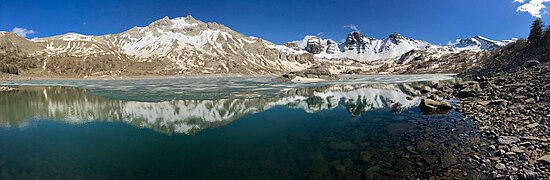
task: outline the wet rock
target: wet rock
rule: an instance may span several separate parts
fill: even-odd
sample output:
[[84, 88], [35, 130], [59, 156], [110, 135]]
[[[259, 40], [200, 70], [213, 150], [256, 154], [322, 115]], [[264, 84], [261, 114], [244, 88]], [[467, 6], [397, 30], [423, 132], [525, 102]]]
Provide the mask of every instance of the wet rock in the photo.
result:
[[350, 142], [344, 141], [342, 142], [331, 142], [329, 145], [330, 148], [335, 150], [339, 150], [346, 151], [354, 150], [358, 149], [358, 146]]
[[458, 163], [458, 160], [452, 153], [448, 152], [449, 153], [445, 153], [441, 158], [441, 163], [442, 167], [447, 168], [453, 165]]
[[428, 156], [424, 156], [423, 158], [428, 164], [432, 165], [436, 163], [437, 163], [438, 159], [438, 157], [434, 155], [426, 155]]
[[372, 166], [374, 167], [370, 167], [365, 173], [366, 179], [381, 179], [384, 177], [379, 173], [381, 173], [381, 169], [377, 166]]
[[389, 169], [383, 169], [381, 170], [382, 172], [383, 173], [390, 176], [390, 177], [394, 177], [398, 176], [399, 173], [397, 171]]
[[371, 160], [372, 156], [372, 154], [370, 152], [366, 151], [362, 151], [360, 155], [359, 160], [363, 162], [367, 162]]
[[345, 171], [346, 169], [346, 167], [340, 163], [335, 163], [333, 167], [334, 167], [335, 170], [340, 171]]
[[422, 99], [420, 104], [419, 106], [420, 110], [426, 114], [447, 114], [449, 111], [453, 109], [449, 102], [441, 101], [437, 101], [430, 99], [424, 98], [426, 99]]
[[420, 151], [425, 151], [429, 149], [433, 144], [434, 143], [430, 143], [432, 142], [425, 140], [420, 141], [417, 145], [417, 149]]
[[503, 144], [508, 145], [506, 144], [511, 144], [515, 143], [520, 142], [520, 139], [516, 137], [512, 136], [500, 136], [497, 140], [499, 144]]

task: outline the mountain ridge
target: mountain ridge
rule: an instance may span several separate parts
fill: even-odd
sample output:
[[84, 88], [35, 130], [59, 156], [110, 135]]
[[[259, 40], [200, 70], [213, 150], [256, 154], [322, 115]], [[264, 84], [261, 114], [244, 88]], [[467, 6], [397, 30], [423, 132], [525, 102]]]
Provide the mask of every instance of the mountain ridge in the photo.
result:
[[457, 39], [455, 43], [449, 43], [449, 45], [436, 45], [425, 41], [412, 39], [395, 32], [382, 39], [368, 37], [358, 31], [351, 31], [343, 43], [337, 44], [338, 49], [331, 48], [329, 44], [336, 42], [331, 39], [325, 39], [312, 35], [307, 35], [302, 39], [289, 42], [284, 44], [297, 50], [304, 50], [314, 54], [320, 58], [337, 59], [348, 58], [361, 61], [374, 61], [388, 59], [398, 59], [403, 55], [411, 51], [416, 51], [420, 50], [431, 51], [435, 49], [446, 49], [442, 52], [448, 51], [452, 52], [457, 51], [464, 51], [468, 50], [477, 51], [490, 51], [506, 45], [518, 39], [514, 39], [499, 41], [492, 40], [481, 36], [477, 36], [465, 39]]
[[201, 21], [189, 16], [171, 19], [167, 16], [142, 27], [135, 26], [118, 34], [94, 35], [85, 35], [72, 32], [49, 37], [27, 39], [9, 32], [1, 32], [0, 37], [0, 52], [15, 52], [22, 56], [35, 57], [37, 66], [41, 66], [44, 71], [56, 71], [60, 68], [70, 68], [70, 72], [82, 75], [96, 74], [99, 69], [105, 74], [128, 71], [128, 68], [135, 68], [146, 73], [195, 74], [270, 74], [303, 70], [309, 67], [324, 63], [330, 64], [332, 69], [340, 73], [355, 71], [371, 71], [379, 66], [371, 66], [372, 62], [393, 65], [406, 64], [428, 53], [432, 59], [463, 51], [474, 51], [493, 50], [510, 42], [492, 40], [478, 36], [459, 41], [455, 44], [446, 46], [435, 45], [425, 41], [412, 39], [395, 32], [382, 39], [368, 37], [357, 30], [349, 33], [344, 42], [338, 43], [331, 39], [324, 39], [317, 36], [307, 36], [303, 39], [279, 45], [260, 38], [244, 35], [218, 23]]

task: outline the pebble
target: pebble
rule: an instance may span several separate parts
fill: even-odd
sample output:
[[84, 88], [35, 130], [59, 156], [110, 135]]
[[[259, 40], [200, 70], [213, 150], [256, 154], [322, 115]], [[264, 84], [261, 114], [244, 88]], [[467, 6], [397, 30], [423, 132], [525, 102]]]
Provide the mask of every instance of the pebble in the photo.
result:
[[500, 136], [497, 141], [498, 141], [499, 144], [511, 144], [515, 143], [520, 142], [520, 139], [516, 137], [512, 136]]
[[499, 163], [495, 165], [495, 168], [499, 170], [503, 170], [507, 168], [506, 167], [505, 164], [501, 163]]

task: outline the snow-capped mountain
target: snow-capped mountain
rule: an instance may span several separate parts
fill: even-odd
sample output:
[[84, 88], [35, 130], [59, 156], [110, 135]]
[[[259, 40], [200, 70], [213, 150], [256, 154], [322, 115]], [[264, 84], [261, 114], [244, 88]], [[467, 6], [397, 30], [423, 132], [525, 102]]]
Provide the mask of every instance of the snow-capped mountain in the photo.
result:
[[371, 38], [366, 36], [360, 32], [350, 32], [348, 35], [344, 43], [338, 44], [333, 40], [329, 39], [324, 39], [314, 36], [306, 36], [304, 39], [287, 43], [287, 45], [295, 45], [299, 48], [314, 54], [319, 58], [338, 59], [347, 58], [362, 61], [371, 61], [383, 59], [388, 59], [398, 57], [412, 50], [426, 49], [431, 48], [436, 46], [424, 41], [416, 40], [404, 37], [397, 33], [393, 33], [386, 38], [382, 39]]
[[10, 52], [10, 57], [24, 57], [35, 60], [34, 64], [28, 63], [23, 67], [41, 67], [45, 71], [63, 74], [68, 73], [79, 76], [115, 76], [124, 73], [141, 75], [146, 74], [220, 74], [224, 73], [239, 74], [269, 74], [293, 71], [299, 71], [320, 63], [327, 63], [340, 72], [349, 72], [355, 70], [372, 71], [386, 64], [406, 64], [420, 58], [433, 59], [464, 51], [473, 51], [494, 50], [515, 40], [495, 41], [479, 36], [462, 40], [446, 46], [435, 45], [424, 41], [407, 38], [395, 32], [383, 39], [370, 38], [360, 32], [350, 32], [342, 43], [314, 36], [307, 36], [303, 39], [279, 45], [259, 38], [246, 36], [218, 23], [206, 23], [187, 16], [172, 19], [165, 17], [143, 27], [134, 27], [122, 33], [94, 36], [71, 33], [55, 36], [30, 40], [9, 32], [0, 32], [0, 53]]
[[135, 27], [119, 34], [111, 34], [99, 36], [91, 36], [74, 33], [70, 33], [46, 38], [35, 38], [30, 41], [44, 48], [35, 50], [33, 54], [39, 54], [49, 56], [58, 56], [87, 57], [108, 56], [112, 59], [125, 60], [140, 62], [167, 62], [171, 64], [162, 70], [176, 70], [182, 73], [229, 73], [254, 74], [302, 70], [310, 66], [314, 59], [304, 51], [298, 51], [281, 45], [277, 45], [259, 38], [245, 36], [217, 23], [205, 23], [195, 19], [191, 16], [172, 19], [165, 17], [144, 27]]
[[518, 39], [513, 39], [501, 41], [497, 41], [486, 38], [482, 36], [475, 36], [475, 37], [464, 39], [457, 39], [454, 43], [448, 44], [452, 47], [453, 47], [466, 50], [494, 50], [498, 48], [506, 45], [517, 40]]
[[[481, 50], [494, 50], [515, 41], [516, 39], [497, 41], [480, 36], [464, 39], [458, 39], [455, 43], [451, 43], [447, 46], [435, 45], [424, 41], [411, 39], [403, 36], [397, 33], [393, 33], [386, 38], [382, 39], [371, 38], [366, 36], [360, 32], [350, 32], [344, 42], [338, 45], [334, 40], [329, 39], [325, 39], [315, 36], [305, 36], [304, 39], [290, 42], [285, 44], [287, 47], [291, 47], [297, 50], [303, 50], [311, 53], [320, 58], [337, 59], [345, 58], [367, 62], [379, 60], [399, 59], [408, 53], [417, 53], [425, 51], [423, 54], [429, 54], [434, 57], [469, 50], [483, 51]], [[400, 61], [401, 63], [410, 61]]]

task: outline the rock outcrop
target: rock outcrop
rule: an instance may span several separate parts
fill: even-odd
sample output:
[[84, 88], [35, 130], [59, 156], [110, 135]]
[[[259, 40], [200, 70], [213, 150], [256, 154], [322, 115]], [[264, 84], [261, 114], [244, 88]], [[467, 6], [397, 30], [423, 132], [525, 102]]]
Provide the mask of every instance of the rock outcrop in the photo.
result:
[[327, 44], [326, 53], [329, 54], [333, 54], [339, 51], [338, 45], [335, 41], [331, 40], [327, 40]]
[[453, 107], [449, 102], [443, 101], [438, 101], [426, 98], [424, 99], [422, 99], [420, 104], [419, 106], [420, 110], [426, 114], [447, 114], [451, 109], [452, 111]]
[[307, 41], [307, 45], [305, 49], [308, 52], [314, 54], [318, 54], [322, 52], [324, 48], [323, 47], [320, 39], [316, 37], [312, 37]]
[[465, 98], [472, 97], [476, 96], [477, 92], [481, 91], [481, 89], [478, 82], [474, 81], [468, 81], [464, 82], [455, 86], [455, 88], [456, 88], [460, 89], [457, 96], [461, 98]]
[[277, 78], [277, 80], [282, 81], [293, 81], [297, 78], [319, 79], [324, 80], [338, 80], [339, 76], [331, 72], [330, 67], [327, 63], [322, 65], [316, 66], [300, 71], [291, 72], [283, 75], [281, 77]]

